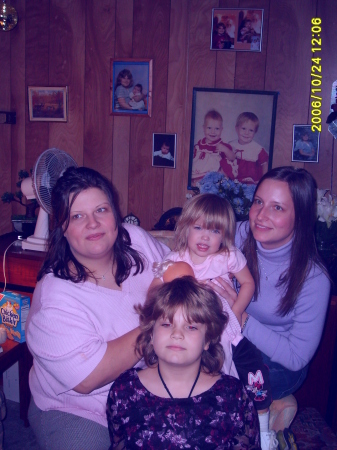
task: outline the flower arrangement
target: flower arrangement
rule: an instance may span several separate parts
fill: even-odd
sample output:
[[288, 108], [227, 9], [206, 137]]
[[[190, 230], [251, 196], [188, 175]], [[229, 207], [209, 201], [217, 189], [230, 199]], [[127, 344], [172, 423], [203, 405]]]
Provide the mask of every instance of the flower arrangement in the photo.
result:
[[317, 220], [315, 230], [317, 247], [324, 259], [325, 258], [330, 258], [334, 255], [336, 255], [337, 247], [337, 196], [329, 194], [329, 190], [325, 190], [317, 189]]
[[230, 203], [234, 210], [237, 220], [247, 220], [249, 211], [252, 202], [256, 186], [244, 184], [236, 180], [234, 181], [229, 179], [223, 174], [216, 172], [208, 172], [197, 184], [198, 190], [200, 194], [209, 193], [216, 194], [223, 198], [226, 198]]

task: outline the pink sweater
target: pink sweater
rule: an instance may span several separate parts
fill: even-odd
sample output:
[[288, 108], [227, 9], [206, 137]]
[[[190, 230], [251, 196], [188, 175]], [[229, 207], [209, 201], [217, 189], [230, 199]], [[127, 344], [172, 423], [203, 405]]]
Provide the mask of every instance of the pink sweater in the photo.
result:
[[100, 362], [106, 352], [107, 341], [115, 339], [138, 326], [139, 319], [133, 308], [134, 303], [144, 303], [147, 290], [153, 278], [152, 263], [161, 260], [168, 252], [168, 248], [161, 244], [139, 227], [131, 225], [124, 225], [130, 234], [133, 248], [141, 252], [148, 262], [142, 274], [131, 276], [122, 284], [122, 291], [115, 291], [87, 282], [77, 284], [57, 278], [52, 274], [47, 275], [37, 283], [30, 312], [26, 324], [27, 344], [34, 358], [34, 363], [30, 373], [30, 388], [36, 405], [42, 410], [58, 410], [77, 415], [107, 426], [105, 407], [110, 384], [96, 390], [87, 395], [77, 393], [72, 389], [86, 378]]

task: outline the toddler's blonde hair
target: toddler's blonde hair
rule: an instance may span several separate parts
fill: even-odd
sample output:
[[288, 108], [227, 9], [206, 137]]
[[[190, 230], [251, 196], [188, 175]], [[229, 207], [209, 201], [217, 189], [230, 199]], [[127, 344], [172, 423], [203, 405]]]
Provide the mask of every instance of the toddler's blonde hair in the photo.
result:
[[233, 209], [227, 200], [214, 194], [203, 194], [193, 197], [187, 201], [182, 210], [181, 215], [178, 220], [175, 233], [175, 250], [182, 254], [187, 249], [188, 239], [189, 227], [194, 225], [202, 216], [203, 222], [202, 226], [207, 229], [216, 229], [220, 231], [222, 235], [222, 241], [219, 252], [229, 253], [230, 247], [234, 245], [236, 226], [236, 221]]

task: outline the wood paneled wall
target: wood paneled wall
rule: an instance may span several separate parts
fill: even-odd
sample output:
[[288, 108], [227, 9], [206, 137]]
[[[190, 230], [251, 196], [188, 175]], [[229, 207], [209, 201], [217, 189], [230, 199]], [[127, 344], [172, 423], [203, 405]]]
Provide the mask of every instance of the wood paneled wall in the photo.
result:
[[[193, 87], [209, 87], [279, 91], [274, 150], [273, 166], [291, 164], [292, 124], [308, 124], [310, 119], [311, 17], [322, 17], [322, 130], [319, 164], [303, 164], [315, 177], [320, 187], [337, 189], [337, 165], [333, 153], [335, 143], [324, 122], [329, 112], [331, 85], [337, 77], [334, 33], [337, 17], [334, 0], [152, 0], [46, 0], [42, 1], [7, 0], [18, 10], [19, 24], [12, 32], [0, 32], [0, 51], [2, 62], [0, 66], [0, 110], [15, 110], [17, 115], [17, 125], [0, 125], [0, 193], [14, 188], [20, 168], [31, 169], [38, 155], [47, 148], [58, 147], [70, 153], [78, 163], [98, 170], [112, 180], [119, 192], [123, 215], [132, 212], [139, 217], [144, 228], [151, 229], [162, 213], [172, 207], [184, 205], [186, 195]], [[152, 117], [109, 116], [110, 86], [110, 58], [140, 58], [152, 58], [154, 62], [153, 109]], [[265, 8], [262, 53], [210, 51], [211, 10], [215, 7], [240, 7]], [[69, 119], [67, 123], [30, 122], [28, 114], [27, 86], [69, 86]], [[154, 132], [178, 133], [177, 166], [176, 170], [151, 167], [152, 136]], [[0, 235], [11, 230], [10, 216], [12, 212], [23, 212], [21, 207], [0, 204]]]

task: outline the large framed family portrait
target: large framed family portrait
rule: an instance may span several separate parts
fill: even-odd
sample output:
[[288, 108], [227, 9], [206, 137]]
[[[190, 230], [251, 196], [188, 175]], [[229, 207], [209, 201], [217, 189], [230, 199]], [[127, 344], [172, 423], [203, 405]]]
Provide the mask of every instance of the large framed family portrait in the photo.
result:
[[190, 151], [188, 182], [188, 189], [196, 190], [201, 180], [211, 172], [217, 172], [232, 180], [245, 184], [251, 184], [256, 185], [260, 179], [272, 166], [274, 136], [278, 93], [269, 91], [236, 90], [204, 88], [193, 88], [193, 94]]
[[153, 59], [121, 59], [117, 60], [111, 59], [111, 73], [110, 88], [111, 92], [110, 103], [110, 114], [115, 115], [143, 115], [151, 117], [152, 107], [152, 89], [153, 63]]

